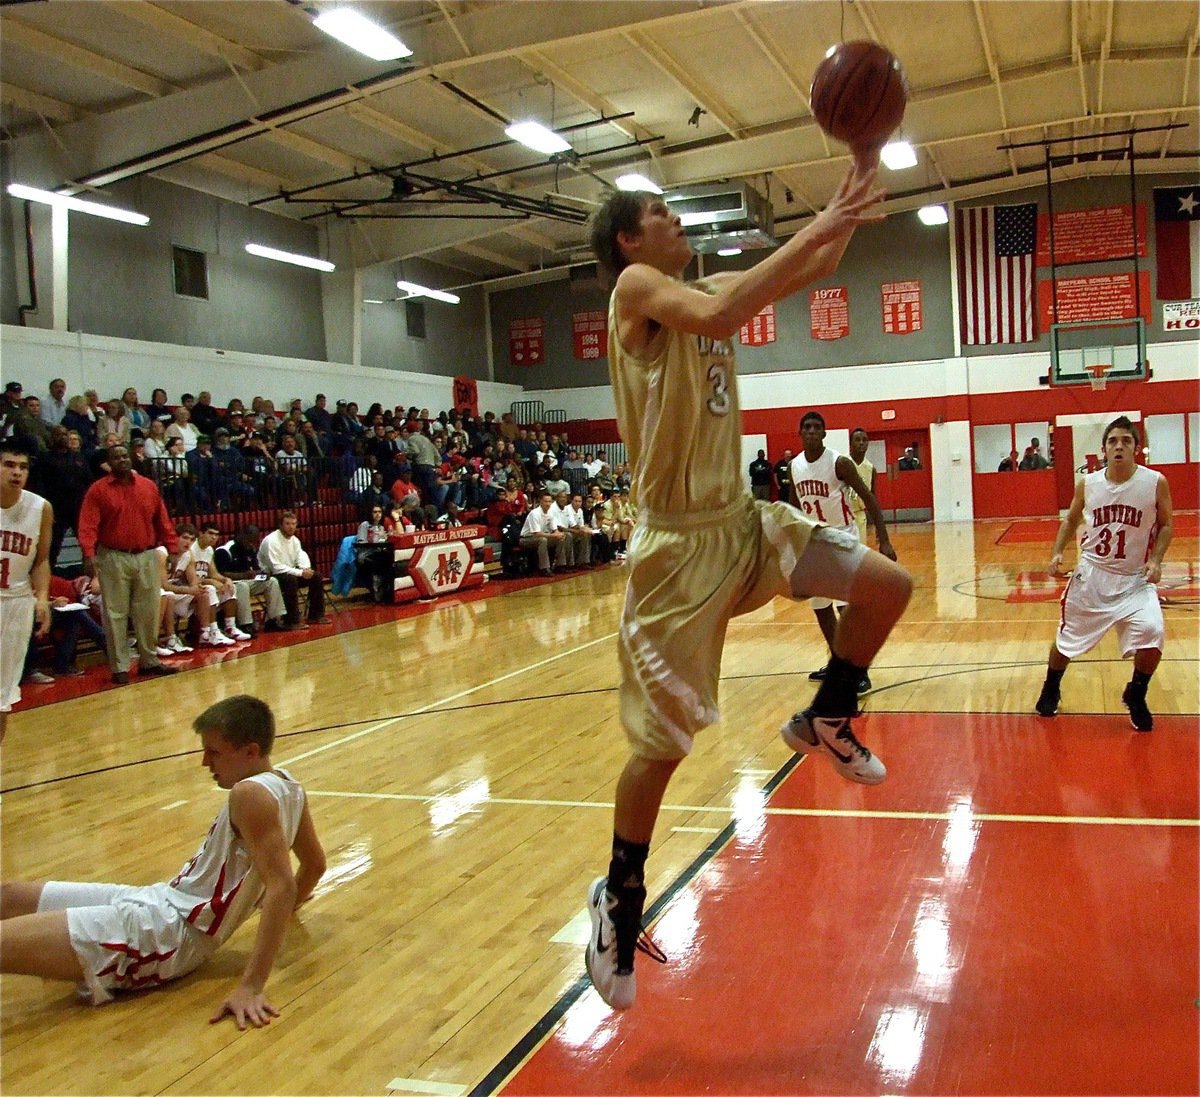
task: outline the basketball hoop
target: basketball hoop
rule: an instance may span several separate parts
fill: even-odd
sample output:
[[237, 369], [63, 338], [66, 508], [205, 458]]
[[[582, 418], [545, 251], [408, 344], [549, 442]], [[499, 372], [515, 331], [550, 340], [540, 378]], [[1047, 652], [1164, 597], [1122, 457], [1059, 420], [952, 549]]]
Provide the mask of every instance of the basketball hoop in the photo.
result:
[[1084, 365], [1083, 369], [1090, 374], [1090, 383], [1092, 391], [1106, 391], [1106, 374], [1112, 368], [1111, 363], [1090, 363]]

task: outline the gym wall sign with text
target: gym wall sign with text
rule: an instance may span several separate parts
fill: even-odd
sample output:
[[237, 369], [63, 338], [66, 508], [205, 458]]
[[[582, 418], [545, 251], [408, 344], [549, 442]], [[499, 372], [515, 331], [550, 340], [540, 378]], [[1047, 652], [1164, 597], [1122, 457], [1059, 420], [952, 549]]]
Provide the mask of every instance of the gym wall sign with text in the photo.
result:
[[1163, 330], [1169, 332], [1194, 331], [1200, 330], [1200, 300], [1162, 302], [1162, 308]]
[[920, 281], [915, 280], [881, 283], [882, 326], [885, 334], [904, 335], [922, 330], [922, 302]]
[[515, 365], [531, 366], [542, 364], [544, 360], [544, 321], [541, 316], [512, 319], [509, 326], [510, 364]]
[[809, 290], [810, 318], [810, 334], [813, 339], [830, 341], [846, 337], [849, 333], [848, 290], [846, 286], [839, 286]]
[[[1063, 323], [1134, 319], [1136, 315], [1133, 273], [1124, 273], [1065, 278], [1057, 279], [1057, 321]], [[1039, 280], [1037, 288], [1041, 331], [1049, 331], [1053, 316], [1054, 295], [1051, 280]], [[1148, 271], [1140, 271], [1138, 277], [1142, 318], [1149, 324], [1151, 319], [1150, 275]]]
[[598, 360], [607, 357], [607, 316], [604, 310], [591, 310], [572, 314], [573, 351], [575, 359], [581, 361]]
[[[1133, 229], [1129, 205], [1117, 206], [1055, 212], [1054, 217], [1054, 261], [1057, 266], [1093, 262], [1132, 259]], [[1049, 215], [1042, 213], [1037, 217], [1037, 267], [1050, 267]], [[1146, 208], [1140, 203], [1137, 207], [1137, 253], [1140, 259], [1146, 257]]]
[[739, 329], [739, 343], [744, 346], [759, 347], [772, 343], [776, 341], [776, 319], [775, 306], [772, 302]]

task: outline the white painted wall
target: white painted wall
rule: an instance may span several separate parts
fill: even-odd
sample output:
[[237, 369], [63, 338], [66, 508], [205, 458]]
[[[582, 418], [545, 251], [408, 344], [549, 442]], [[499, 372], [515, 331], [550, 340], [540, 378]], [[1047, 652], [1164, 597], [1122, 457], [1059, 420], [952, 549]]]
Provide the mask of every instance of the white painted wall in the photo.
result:
[[971, 424], [966, 420], [930, 424], [931, 461], [933, 498], [933, 516], [935, 522], [960, 521], [972, 521], [974, 517], [970, 439]]
[[[212, 349], [0, 325], [0, 376], [22, 382], [26, 394], [44, 396], [53, 377], [65, 378], [70, 396], [95, 387], [103, 400], [118, 395], [129, 385], [136, 387], [142, 400], [148, 403], [153, 387], [164, 387], [172, 404], [185, 391], [211, 390], [214, 405], [223, 406], [235, 396], [248, 403], [255, 394], [272, 399], [280, 409], [293, 397], [300, 397], [307, 409], [318, 391], [327, 394], [331, 409], [337, 400], [357, 401], [363, 411], [372, 403], [426, 406], [434, 413], [451, 408], [453, 379], [392, 370]], [[522, 394], [519, 386], [478, 381], [480, 411], [504, 412]]]

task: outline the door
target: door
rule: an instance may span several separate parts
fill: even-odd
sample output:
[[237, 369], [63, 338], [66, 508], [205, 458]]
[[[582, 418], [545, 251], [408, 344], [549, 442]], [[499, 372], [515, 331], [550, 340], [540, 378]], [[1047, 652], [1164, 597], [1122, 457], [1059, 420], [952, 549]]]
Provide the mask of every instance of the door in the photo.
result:
[[[933, 512], [932, 476], [930, 466], [930, 449], [928, 428], [875, 433], [867, 452], [878, 470], [876, 481], [876, 493], [886, 520], [893, 522], [931, 521]], [[877, 445], [883, 448], [883, 463], [876, 464]]]

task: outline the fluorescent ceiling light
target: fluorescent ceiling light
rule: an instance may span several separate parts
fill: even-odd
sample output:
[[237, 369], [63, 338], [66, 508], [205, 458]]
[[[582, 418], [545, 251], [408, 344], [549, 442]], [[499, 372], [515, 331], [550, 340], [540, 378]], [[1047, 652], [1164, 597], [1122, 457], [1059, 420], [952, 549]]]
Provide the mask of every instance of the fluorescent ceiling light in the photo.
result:
[[368, 299], [364, 298], [363, 301], [364, 304], [381, 304], [386, 303], [381, 299]]
[[250, 243], [245, 245], [245, 249], [248, 253], [265, 258], [327, 272], [335, 271], [336, 267], [334, 263], [319, 259]]
[[684, 212], [679, 215], [681, 226], [686, 228], [713, 223], [714, 215], [707, 212]]
[[380, 61], [392, 60], [412, 56], [412, 51], [403, 42], [352, 8], [335, 8], [323, 12], [314, 18], [314, 25], [326, 33], [368, 57]]
[[447, 292], [428, 288], [411, 282], [401, 280], [396, 283], [397, 288], [413, 297], [426, 297], [452, 304], [457, 304], [461, 301], [457, 295]]
[[743, 252], [741, 248], [731, 247], [718, 249], [716, 253], [719, 256], [730, 257], [739, 255]]
[[918, 163], [915, 151], [908, 141], [895, 141], [885, 145], [881, 151], [881, 160], [886, 167], [892, 170], [898, 170], [914, 167]]
[[928, 226], [934, 226], [948, 223], [948, 214], [946, 208], [941, 205], [930, 205], [919, 208], [918, 212], [918, 217], [921, 222]]
[[7, 186], [7, 192], [15, 197], [120, 221], [137, 225], [146, 225], [150, 220], [148, 216], [123, 209], [31, 187], [16, 182]]
[[637, 173], [619, 176], [615, 181], [616, 188], [621, 191], [643, 191], [662, 195], [663, 191], [656, 183], [642, 175]]
[[505, 130], [507, 136], [531, 149], [546, 155], [552, 155], [570, 150], [571, 146], [566, 140], [534, 120], [510, 124]]

